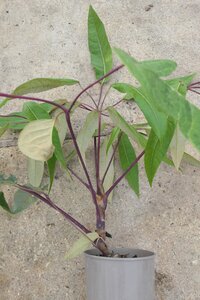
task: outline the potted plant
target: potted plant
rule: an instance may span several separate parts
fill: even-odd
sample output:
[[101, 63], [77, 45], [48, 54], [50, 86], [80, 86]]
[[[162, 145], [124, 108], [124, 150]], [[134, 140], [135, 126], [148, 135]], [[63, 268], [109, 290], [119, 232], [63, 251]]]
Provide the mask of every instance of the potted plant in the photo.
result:
[[[28, 166], [29, 184], [20, 184], [14, 176], [0, 175], [0, 185], [10, 185], [17, 189], [11, 206], [6, 200], [4, 193], [0, 191], [0, 204], [3, 209], [12, 214], [20, 212], [32, 204], [38, 199], [57, 211], [82, 234], [66, 255], [67, 259], [75, 257], [85, 251], [88, 293], [88, 300], [116, 299], [154, 300], [154, 253], [146, 250], [130, 248], [117, 249], [110, 249], [106, 239], [112, 237], [106, 228], [106, 210], [108, 205], [112, 205], [111, 201], [112, 191], [125, 177], [136, 195], [139, 195], [139, 185], [138, 162], [144, 158], [144, 163], [147, 177], [151, 186], [159, 165], [163, 162], [179, 169], [182, 158], [195, 164], [195, 159], [185, 152], [185, 143], [189, 140], [199, 151], [200, 147], [200, 132], [199, 128], [200, 110], [186, 100], [187, 89], [198, 93], [199, 83], [192, 83], [194, 74], [179, 78], [165, 78], [176, 69], [176, 62], [169, 60], [151, 60], [139, 62], [122, 50], [116, 48], [112, 49], [122, 63], [113, 68], [113, 54], [103, 24], [92, 7], [90, 6], [88, 18], [88, 41], [92, 66], [95, 72], [96, 80], [83, 89], [78, 80], [61, 78], [37, 78], [24, 83], [18, 87], [10, 94], [0, 93], [0, 97], [6, 97], [0, 104], [2, 108], [7, 102], [16, 99], [26, 100], [21, 111], [5, 115], [1, 114], [0, 121], [0, 137], [8, 130], [19, 131], [18, 144], [20, 150], [28, 158]], [[51, 198], [50, 194], [54, 179], [57, 162], [61, 166], [69, 178], [74, 177], [90, 192], [95, 209], [96, 226], [91, 230], [57, 205]], [[67, 85], [79, 85], [82, 89], [73, 100], [68, 102], [66, 99], [50, 100], [25, 95], [32, 93], [37, 93]], [[117, 109], [122, 101], [128, 101], [139, 108], [144, 116], [145, 122], [140, 124], [127, 122]], [[109, 84], [112, 74], [116, 73], [125, 67], [139, 84], [116, 82]], [[79, 109], [87, 110], [87, 116], [81, 129], [76, 136], [70, 116]], [[92, 140], [94, 157], [95, 178], [91, 178], [91, 173], [87, 166], [85, 154]], [[106, 98], [113, 89], [122, 94], [121, 99], [112, 105], [106, 102]], [[71, 166], [72, 159], [78, 159], [85, 175], [84, 179], [80, 177]], [[114, 178], [114, 160], [117, 156], [123, 172], [118, 178]], [[68, 133], [74, 149], [66, 155], [64, 150], [65, 138]], [[89, 92], [95, 86], [99, 86], [99, 95], [95, 99]], [[91, 104], [80, 102], [80, 96], [87, 94], [91, 100]], [[47, 168], [49, 181], [48, 188], [44, 185], [42, 179]], [[94, 249], [87, 250], [92, 244]]]

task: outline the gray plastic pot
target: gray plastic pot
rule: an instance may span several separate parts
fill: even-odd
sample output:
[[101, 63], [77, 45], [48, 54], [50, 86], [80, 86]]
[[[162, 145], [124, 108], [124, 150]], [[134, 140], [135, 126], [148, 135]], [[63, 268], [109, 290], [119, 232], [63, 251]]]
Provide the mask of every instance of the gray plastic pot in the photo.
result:
[[[113, 251], [122, 254], [128, 254], [128, 258], [113, 258], [98, 256], [99, 253], [97, 249], [92, 249], [85, 252], [86, 264], [86, 273], [87, 295], [87, 300], [155, 300], [154, 291], [154, 283], [155, 279], [154, 262], [155, 256], [153, 252], [138, 249], [122, 248], [118, 249], [113, 249]], [[138, 256], [135, 259], [134, 256]]]

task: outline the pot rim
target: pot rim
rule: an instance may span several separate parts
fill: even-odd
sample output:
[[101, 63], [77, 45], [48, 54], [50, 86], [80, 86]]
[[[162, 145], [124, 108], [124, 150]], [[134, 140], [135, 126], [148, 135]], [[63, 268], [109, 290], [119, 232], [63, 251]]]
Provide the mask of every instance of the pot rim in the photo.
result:
[[153, 258], [154, 260], [155, 256], [155, 253], [151, 251], [137, 248], [128, 248], [124, 247], [122, 248], [111, 248], [111, 250], [115, 251], [119, 251], [123, 253], [124, 254], [128, 251], [135, 252], [135, 254], [140, 253], [141, 253], [145, 256], [133, 257], [120, 258], [118, 257], [107, 257], [99, 256], [97, 255], [101, 253], [100, 252], [99, 250], [94, 248], [87, 250], [84, 252], [85, 256], [91, 259], [100, 260], [104, 261], [105, 260], [118, 261], [125, 262], [132, 261], [148, 260]]

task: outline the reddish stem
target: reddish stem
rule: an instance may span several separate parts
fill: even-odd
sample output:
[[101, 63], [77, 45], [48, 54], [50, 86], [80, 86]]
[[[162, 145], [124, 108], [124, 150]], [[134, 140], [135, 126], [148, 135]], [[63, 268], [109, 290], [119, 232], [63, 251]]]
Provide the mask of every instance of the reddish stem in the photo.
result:
[[75, 177], [89, 190], [90, 190], [90, 189], [89, 185], [82, 180], [73, 170], [73, 168], [72, 170], [69, 166], [67, 167], [68, 169], [73, 175]]
[[16, 185], [18, 188], [34, 196], [50, 206], [59, 212], [74, 226], [80, 231], [86, 233], [86, 234], [92, 232], [89, 230], [75, 219], [70, 215], [63, 210], [55, 204], [52, 201], [49, 197], [49, 196], [44, 193], [41, 193], [45, 196], [43, 196], [39, 193], [27, 187], [19, 185]]
[[195, 93], [199, 95], [200, 95], [200, 92], [197, 92], [197, 91], [190, 88], [189, 89], [190, 91]]
[[107, 198], [109, 195], [118, 184], [128, 173], [138, 162], [142, 157], [144, 155], [145, 151], [142, 151], [140, 154], [131, 164], [124, 172], [113, 184], [106, 193]]
[[50, 104], [57, 107], [58, 108], [59, 108], [65, 112], [69, 110], [65, 107], [61, 105], [50, 100], [43, 99], [39, 98], [23, 96], [10, 94], [4, 93], [0, 93], [0, 97], [4, 97], [14, 99], [31, 100], [41, 102]]
[[97, 179], [96, 177], [97, 181], [97, 194], [101, 193], [100, 192], [100, 155], [101, 139], [101, 112], [99, 112], [98, 115], [98, 135], [97, 150]]
[[89, 89], [100, 82], [101, 81], [105, 78], [106, 78], [112, 74], [116, 72], [123, 67], [125, 66], [123, 65], [119, 65], [119, 66], [115, 68], [97, 80], [93, 82], [93, 83], [89, 85], [85, 88], [76, 96], [71, 105], [69, 109], [70, 112], [71, 110], [78, 99], [79, 97]]
[[111, 164], [113, 159], [114, 159], [115, 154], [119, 144], [122, 134], [120, 134], [119, 138], [113, 150], [113, 152], [107, 167], [102, 179], [102, 185], [104, 181], [106, 176]]
[[122, 99], [120, 100], [111, 106], [113, 107], [117, 106], [119, 104], [124, 100]]

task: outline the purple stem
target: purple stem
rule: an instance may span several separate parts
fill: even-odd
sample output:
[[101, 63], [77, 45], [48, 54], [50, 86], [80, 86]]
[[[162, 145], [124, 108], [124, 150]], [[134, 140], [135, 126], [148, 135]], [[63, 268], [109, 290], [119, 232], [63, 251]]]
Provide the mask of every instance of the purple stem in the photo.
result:
[[92, 110], [96, 109], [90, 105], [83, 103], [81, 103], [81, 107], [82, 106], [86, 108], [90, 108]]
[[89, 174], [84, 161], [81, 153], [77, 142], [76, 139], [72, 126], [71, 122], [70, 117], [69, 111], [67, 111], [65, 115], [66, 117], [66, 121], [68, 125], [69, 130], [71, 135], [72, 141], [73, 139], [74, 146], [75, 148], [79, 158], [84, 171], [88, 182], [90, 191], [92, 195], [93, 196], [94, 196], [94, 192], [95, 193], [91, 182]]
[[120, 134], [119, 138], [113, 150], [113, 152], [107, 167], [102, 179], [102, 185], [104, 181], [106, 176], [111, 164], [113, 159], [114, 159], [115, 154], [119, 144], [122, 134]]
[[101, 112], [99, 112], [98, 115], [98, 135], [97, 150], [97, 179], [96, 177], [97, 181], [97, 193], [99, 193], [100, 189], [100, 154], [101, 138]]
[[49, 100], [38, 98], [33, 97], [29, 97], [17, 95], [2, 93], [0, 93], [0, 97], [4, 97], [14, 99], [31, 100], [32, 100], [36, 101], [50, 104], [56, 106], [58, 108], [59, 108], [65, 112], [68, 111], [65, 107], [59, 104]]
[[99, 98], [97, 106], [99, 108], [100, 103], [101, 101], [103, 90], [103, 83], [101, 83], [100, 91], [99, 96]]
[[200, 84], [200, 80], [199, 82], [195, 82], [190, 84], [189, 87], [193, 86], [198, 85]]
[[95, 164], [96, 178], [96, 185], [98, 188], [97, 176], [98, 178], [97, 173], [97, 136], [94, 136], [94, 156]]
[[82, 180], [69, 166], [67, 167], [68, 169], [74, 176], [75, 177], [89, 190], [90, 190], [90, 189], [89, 185]]
[[189, 89], [189, 90], [199, 95], [200, 95], [200, 92], [197, 92], [197, 91], [190, 88]]
[[[98, 108], [96, 103], [94, 99], [89, 92], [87, 92], [85, 93], [89, 96], [96, 108]], [[82, 90], [84, 89], [80, 83], [79, 84]]]
[[26, 119], [27, 121], [27, 118], [23, 116], [13, 114], [11, 115], [0, 115], [1, 119], [2, 118], [6, 117], [5, 118], [9, 117], [10, 118], [14, 117]]
[[145, 151], [142, 151], [140, 154], [131, 164], [124, 172], [113, 184], [106, 193], [105, 193], [108, 198], [109, 195], [112, 191], [117, 185], [128, 173], [138, 162], [142, 157], [144, 155]]
[[76, 150], [77, 154], [79, 158], [83, 169], [87, 179], [89, 187], [89, 189], [91, 193], [94, 204], [95, 205], [97, 218], [100, 218], [100, 213], [97, 202], [96, 195], [95, 191], [91, 182], [89, 174], [82, 156], [78, 145], [76, 139], [72, 126], [70, 118], [70, 112], [68, 111], [65, 113], [66, 119], [73, 143]]
[[100, 110], [102, 111], [103, 110], [103, 106], [108, 94], [110, 90], [111, 86], [110, 86], [106, 92], [102, 101]]
[[83, 109], [91, 112], [93, 110], [83, 105], [78, 106]]
[[106, 78], [112, 74], [116, 72], [124, 66], [125, 65], [121, 65], [117, 67], [112, 70], [97, 80], [91, 84], [89, 85], [85, 88], [76, 96], [71, 105], [69, 109], [70, 112], [71, 110], [78, 99], [79, 97], [89, 89], [98, 83], [105, 78]]
[[66, 219], [80, 231], [86, 233], [86, 234], [92, 232], [89, 230], [75, 219], [70, 215], [60, 208], [55, 204], [52, 201], [49, 197], [49, 196], [44, 193], [42, 194], [45, 196], [43, 196], [37, 192], [27, 187], [19, 185], [16, 185], [18, 188], [34, 196], [39, 199], [43, 202], [47, 204], [51, 207], [53, 208], [62, 214], [65, 218]]
[[117, 106], [119, 104], [124, 100], [122, 99], [120, 100], [111, 106], [113, 107]]

